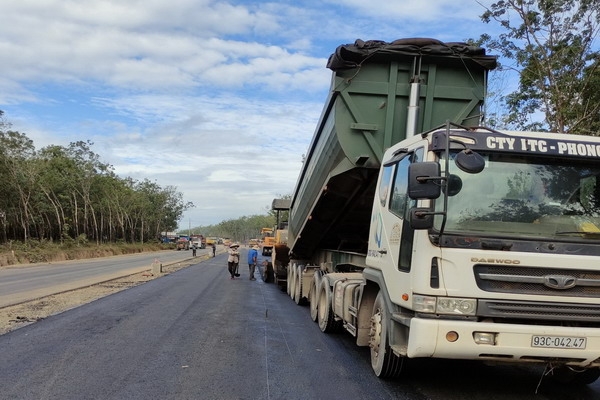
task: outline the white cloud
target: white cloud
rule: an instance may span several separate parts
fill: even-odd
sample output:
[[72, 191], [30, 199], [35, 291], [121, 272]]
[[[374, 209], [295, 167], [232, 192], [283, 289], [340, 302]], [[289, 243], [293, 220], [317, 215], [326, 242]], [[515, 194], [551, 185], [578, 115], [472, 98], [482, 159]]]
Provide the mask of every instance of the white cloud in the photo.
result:
[[327, 58], [339, 44], [351, 43], [357, 38], [387, 40], [417, 36], [456, 41], [476, 36], [486, 28], [477, 21], [482, 8], [474, 1], [426, 0], [389, 1], [337, 0], [220, 1], [214, 0], [24, 0], [4, 2], [0, 15], [0, 108], [15, 128], [27, 133], [38, 147], [90, 139], [94, 150], [120, 174], [176, 187], [197, 206], [183, 217], [197, 225], [213, 224], [225, 219], [264, 212], [274, 197], [292, 191], [329, 88], [331, 72], [325, 68]]
[[372, 0], [368, 2], [361, 0], [325, 0], [326, 2], [347, 7], [354, 10], [358, 13], [371, 17], [390, 19], [399, 19], [405, 21], [413, 21], [413, 23], [426, 22], [434, 21], [439, 22], [445, 19], [464, 19], [476, 21], [479, 14], [483, 13], [483, 7], [473, 1], [441, 0], [432, 0], [428, 1], [420, 0], [404, 0], [400, 1], [378, 0]]

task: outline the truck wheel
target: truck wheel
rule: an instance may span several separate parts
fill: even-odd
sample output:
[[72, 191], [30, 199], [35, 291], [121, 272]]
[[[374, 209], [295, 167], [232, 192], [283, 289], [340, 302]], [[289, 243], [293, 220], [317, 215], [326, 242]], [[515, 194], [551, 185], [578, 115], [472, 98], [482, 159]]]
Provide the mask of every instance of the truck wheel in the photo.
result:
[[595, 367], [597, 368], [590, 368], [585, 370], [585, 371], [577, 373], [577, 374], [574, 381], [576, 384], [585, 385], [591, 384], [595, 382], [599, 377], [600, 379], [600, 368]]
[[287, 279], [286, 283], [287, 289], [287, 293], [291, 298], [290, 294], [292, 291], [291, 287], [292, 285], [292, 272], [294, 268], [294, 264], [290, 264], [287, 268]]
[[318, 321], [317, 321], [322, 332], [327, 333], [332, 333], [337, 332], [341, 329], [342, 321], [337, 321], [335, 319], [332, 307], [332, 293], [328, 279], [322, 279], [319, 286], [317, 306]]
[[267, 263], [267, 264], [263, 266], [263, 281], [267, 283], [271, 283], [275, 281], [275, 276], [272, 263], [268, 262]]
[[371, 320], [371, 326], [369, 336], [369, 343], [371, 359], [371, 365], [376, 375], [380, 378], [394, 378], [399, 376], [401, 371], [403, 358], [396, 356], [392, 351], [389, 345], [390, 314], [385, 303], [382, 293], [379, 292], [374, 302]]
[[294, 300], [297, 305], [304, 305], [305, 303], [305, 299], [302, 295], [302, 272], [303, 266], [299, 265], [296, 269], [295, 279]]
[[289, 269], [290, 277], [289, 275], [288, 280], [289, 291], [288, 293], [291, 299], [295, 299], [296, 279], [296, 269], [297, 265], [294, 263]]
[[284, 279], [281, 277], [275, 272], [274, 275], [274, 282], [282, 292], [285, 292], [286, 290], [287, 283], [287, 279]]
[[318, 298], [319, 290], [321, 282], [321, 273], [317, 269], [314, 273], [309, 294], [310, 313], [312, 321], [317, 322], [318, 320]]
[[578, 385], [586, 385], [594, 383], [600, 376], [600, 368], [591, 368], [582, 370], [578, 370], [573, 367], [565, 366], [553, 368], [551, 378], [560, 384], [577, 386]]

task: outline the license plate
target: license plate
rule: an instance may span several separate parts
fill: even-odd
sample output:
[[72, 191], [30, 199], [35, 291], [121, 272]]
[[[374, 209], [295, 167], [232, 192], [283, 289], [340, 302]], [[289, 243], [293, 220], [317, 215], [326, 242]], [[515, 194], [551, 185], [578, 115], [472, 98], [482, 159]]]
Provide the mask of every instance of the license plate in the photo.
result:
[[531, 345], [532, 347], [551, 348], [576, 349], [586, 349], [586, 337], [551, 336], [533, 335], [532, 338]]

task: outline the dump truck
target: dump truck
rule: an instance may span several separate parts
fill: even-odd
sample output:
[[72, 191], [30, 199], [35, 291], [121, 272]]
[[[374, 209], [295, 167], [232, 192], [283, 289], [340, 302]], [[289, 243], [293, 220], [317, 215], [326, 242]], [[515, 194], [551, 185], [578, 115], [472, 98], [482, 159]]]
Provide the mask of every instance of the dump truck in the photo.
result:
[[199, 249], [205, 249], [206, 247], [206, 239], [203, 235], [199, 234], [194, 234], [189, 236], [193, 247], [194, 245]]
[[600, 373], [600, 137], [533, 132], [496, 131], [482, 126], [488, 72], [496, 67], [496, 57], [485, 53], [485, 49], [461, 43], [446, 43], [433, 39], [403, 39], [392, 42], [362, 41], [339, 46], [327, 61], [332, 73], [331, 87], [291, 199], [288, 233], [287, 293], [297, 304], [310, 304], [310, 315], [323, 332], [347, 331], [359, 346], [369, 346], [371, 367], [378, 378], [400, 377], [412, 358], [464, 359], [506, 363], [538, 363], [546, 366], [545, 374], [563, 383], [585, 384], [596, 381]]

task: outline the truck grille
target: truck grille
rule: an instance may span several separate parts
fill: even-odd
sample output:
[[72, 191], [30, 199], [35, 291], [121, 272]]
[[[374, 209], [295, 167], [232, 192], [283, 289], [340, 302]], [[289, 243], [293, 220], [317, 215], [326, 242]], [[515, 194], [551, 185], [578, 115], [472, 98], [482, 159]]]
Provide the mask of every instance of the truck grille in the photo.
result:
[[544, 295], [556, 297], [573, 297], [600, 298], [600, 271], [590, 271], [567, 269], [558, 269], [527, 267], [513, 267], [493, 265], [475, 265], [474, 270], [475, 277], [478, 287], [484, 291], [506, 293], [515, 293], [535, 295]]
[[561, 321], [566, 325], [593, 326], [600, 326], [600, 304], [559, 303], [555, 300], [560, 297], [600, 298], [600, 271], [589, 271], [566, 269], [558, 269], [527, 267], [516, 267], [493, 265], [475, 265], [474, 270], [475, 278], [479, 288], [489, 292], [512, 293], [530, 295], [552, 296], [553, 300], [548, 302], [512, 300], [480, 300], [478, 304], [478, 316], [483, 317], [501, 318], [508, 322], [528, 320], [543, 321]]
[[500, 300], [501, 301], [489, 300], [480, 300], [478, 306], [478, 315], [487, 317], [520, 320], [526, 319], [531, 320], [561, 321], [566, 323], [573, 322], [586, 323], [587, 326], [600, 326], [600, 305], [587, 305], [564, 303], [560, 304], [556, 303], [538, 302], [512, 301]]

